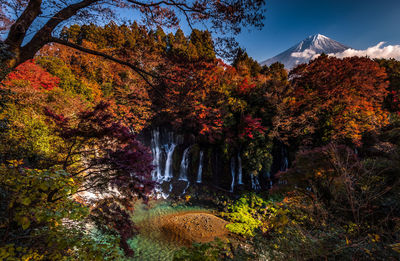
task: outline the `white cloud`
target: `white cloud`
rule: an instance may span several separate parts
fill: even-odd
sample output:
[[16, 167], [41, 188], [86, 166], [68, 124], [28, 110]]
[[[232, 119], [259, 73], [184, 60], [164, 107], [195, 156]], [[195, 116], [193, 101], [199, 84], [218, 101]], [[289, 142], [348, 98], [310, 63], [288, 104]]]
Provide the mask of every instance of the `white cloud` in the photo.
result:
[[302, 52], [295, 52], [291, 54], [292, 57], [306, 59], [312, 59], [316, 54], [317, 53], [313, 50], [309, 49], [306, 49]]
[[348, 49], [342, 52], [333, 54], [329, 54], [329, 55], [334, 56], [340, 58], [356, 56], [363, 57], [367, 56], [368, 57], [373, 59], [376, 58], [383, 58], [387, 59], [392, 58], [399, 60], [400, 60], [400, 45], [394, 45], [382, 46], [386, 43], [385, 42], [381, 42], [376, 45], [363, 50]]
[[[353, 56], [364, 57], [366, 56], [373, 59], [376, 58], [384, 58], [386, 59], [393, 58], [400, 61], [400, 45], [392, 45], [384, 46], [385, 42], [381, 42], [376, 45], [363, 50], [348, 49], [342, 52], [336, 53], [331, 53], [327, 55], [334, 56], [338, 58], [352, 57]], [[307, 49], [302, 52], [295, 52], [290, 55], [295, 58], [309, 60], [317, 58], [321, 54], [318, 54], [314, 51], [310, 49]]]

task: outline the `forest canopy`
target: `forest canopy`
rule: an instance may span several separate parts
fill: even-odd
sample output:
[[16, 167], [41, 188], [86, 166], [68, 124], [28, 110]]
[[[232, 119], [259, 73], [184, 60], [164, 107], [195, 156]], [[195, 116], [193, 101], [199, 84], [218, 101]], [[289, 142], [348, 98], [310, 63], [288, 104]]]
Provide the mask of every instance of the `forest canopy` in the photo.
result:
[[[306, 64], [301, 64], [289, 71], [279, 62], [263, 67], [243, 49], [235, 47], [233, 36], [246, 27], [260, 28], [263, 24], [265, 1], [251, 0], [206, 1], [202, 0], [149, 2], [125, 0], [83, 0], [75, 1], [7, 0], [0, 4], [1, 29], [5, 38], [0, 44], [1, 66], [0, 102], [0, 260], [122, 260], [138, 258], [140, 240], [144, 240], [135, 214], [141, 211], [136, 204], [143, 203], [147, 211], [160, 195], [167, 195], [172, 207], [205, 206], [222, 218], [229, 240], [190, 245], [186, 242], [173, 256], [174, 260], [394, 260], [399, 259], [400, 197], [400, 61], [359, 57], [339, 58], [322, 55]], [[135, 21], [125, 21], [122, 14], [138, 14]], [[221, 49], [230, 54], [232, 63], [222, 57]]]

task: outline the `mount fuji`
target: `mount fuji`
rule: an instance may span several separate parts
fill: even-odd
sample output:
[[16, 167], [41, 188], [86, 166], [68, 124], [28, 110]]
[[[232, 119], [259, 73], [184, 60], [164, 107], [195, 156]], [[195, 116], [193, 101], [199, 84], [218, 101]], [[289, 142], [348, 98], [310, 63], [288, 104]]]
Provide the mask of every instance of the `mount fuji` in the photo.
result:
[[325, 54], [336, 53], [342, 52], [350, 48], [336, 41], [325, 36], [320, 34], [316, 34], [308, 37], [294, 46], [283, 52], [271, 58], [260, 63], [262, 65], [270, 65], [276, 62], [279, 62], [285, 65], [285, 68], [291, 69], [297, 65], [302, 63], [306, 63], [313, 58], [314, 55], [325, 53]]

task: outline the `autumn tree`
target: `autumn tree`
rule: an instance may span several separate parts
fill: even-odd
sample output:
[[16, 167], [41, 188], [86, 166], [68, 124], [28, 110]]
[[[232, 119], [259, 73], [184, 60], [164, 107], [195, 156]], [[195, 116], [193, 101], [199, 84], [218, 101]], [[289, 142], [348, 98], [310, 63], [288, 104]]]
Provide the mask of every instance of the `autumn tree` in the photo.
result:
[[381, 107], [386, 96], [388, 85], [385, 70], [375, 62], [367, 58], [360, 58], [356, 57], [340, 59], [323, 55], [307, 64], [301, 65], [293, 69], [290, 73], [290, 87], [286, 92], [282, 104], [283, 108], [280, 114], [275, 118], [274, 125], [282, 140], [294, 139], [300, 144], [317, 146], [331, 141], [342, 142], [349, 142], [359, 146], [363, 132], [376, 130], [388, 123], [387, 112]]
[[400, 62], [394, 59], [378, 59], [377, 62], [385, 69], [388, 76], [389, 85], [388, 88], [388, 93], [384, 104], [385, 108], [391, 112], [396, 113], [400, 116]]
[[239, 48], [236, 53], [236, 54], [232, 63], [232, 66], [239, 70], [243, 70], [242, 71], [246, 68], [250, 74], [254, 77], [262, 71], [262, 66], [256, 61], [249, 57], [246, 51], [240, 48]]
[[[69, 88], [78, 82], [64, 66], [50, 66], [52, 62], [61, 61], [43, 57], [39, 57], [52, 73], [57, 74], [60, 78], [49, 73], [33, 60], [21, 64], [1, 83], [0, 138], [0, 169], [2, 176], [0, 187], [2, 194], [0, 206], [7, 214], [7, 219], [1, 219], [1, 228], [4, 235], [1, 240], [7, 255], [15, 257], [22, 257], [30, 253], [34, 256], [45, 256], [51, 259], [74, 255], [65, 245], [75, 246], [80, 253], [78, 259], [84, 260], [83, 253], [87, 247], [88, 260], [92, 260], [101, 255], [96, 249], [96, 242], [80, 233], [75, 233], [77, 228], [84, 225], [89, 213], [87, 208], [76, 202], [77, 193], [83, 193], [89, 190], [113, 198], [102, 204], [96, 215], [104, 220], [109, 210], [116, 216], [121, 216], [118, 226], [109, 226], [115, 237], [114, 245], [120, 242], [127, 255], [133, 251], [127, 247], [126, 241], [134, 232], [127, 233], [125, 228], [134, 227], [129, 217], [130, 204], [138, 197], [146, 198], [153, 186], [151, 179], [151, 157], [149, 151], [139, 143], [131, 130], [116, 120], [107, 103], [101, 102], [92, 107], [80, 94]], [[74, 226], [59, 226], [66, 220], [76, 222]], [[63, 232], [72, 235], [68, 244], [63, 238]], [[47, 249], [52, 243], [51, 251]], [[84, 244], [94, 244], [90, 251], [91, 246]], [[38, 210], [33, 213], [30, 209]]]
[[[83, 0], [75, 3], [67, 1], [56, 1], [52, 0], [46, 1], [39, 0], [21, 1], [8, 0], [1, 3], [2, 13], [13, 22], [2, 47], [2, 61], [12, 68], [32, 58], [41, 48], [50, 43], [57, 43], [108, 59], [129, 67], [143, 77], [149, 77], [154, 75], [142, 69], [140, 64], [126, 62], [122, 59], [67, 41], [57, 36], [57, 31], [61, 26], [79, 20], [93, 21], [102, 18], [122, 19], [118, 15], [120, 9], [124, 9], [129, 12], [138, 12], [141, 21], [148, 26], [178, 26], [181, 19], [192, 27], [204, 21], [208, 21], [214, 31], [218, 31], [222, 33], [231, 32], [235, 34], [240, 32], [243, 26], [249, 26], [262, 27], [264, 0], [251, 0], [243, 1], [233, 0], [221, 2], [200, 0], [192, 1], [171, 1], [147, 2], [128, 0], [111, 0], [107, 1], [91, 0]], [[49, 19], [42, 19], [44, 17]]]
[[[62, 81], [61, 87], [80, 93], [93, 103], [103, 99], [110, 104], [113, 113], [116, 118], [137, 132], [149, 123], [149, 120], [153, 114], [151, 110], [151, 102], [146, 81], [132, 71], [125, 67], [107, 60], [100, 60], [95, 56], [79, 51], [72, 51], [64, 46], [56, 44], [41, 49], [39, 61], [46, 69], [59, 75], [69, 75], [68, 69], [77, 80], [72, 81], [72, 76], [65, 77], [69, 81]], [[112, 23], [101, 27], [92, 24], [80, 26], [76, 25], [63, 29], [62, 34], [63, 38], [80, 45], [87, 46], [105, 53], [117, 55], [130, 62], [140, 61], [146, 70], [153, 70], [164, 63], [160, 52], [165, 52], [165, 39], [159, 40], [155, 39], [156, 32], [149, 31], [135, 23], [129, 26], [124, 25], [118, 26]], [[160, 28], [159, 33], [164, 33]]]

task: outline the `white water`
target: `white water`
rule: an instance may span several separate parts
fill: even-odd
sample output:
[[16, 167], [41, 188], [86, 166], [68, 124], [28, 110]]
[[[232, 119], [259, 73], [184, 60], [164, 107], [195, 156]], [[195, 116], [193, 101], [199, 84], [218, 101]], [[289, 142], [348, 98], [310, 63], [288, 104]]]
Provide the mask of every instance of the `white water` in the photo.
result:
[[181, 194], [181, 196], [185, 194], [187, 189], [189, 188], [190, 182], [188, 181], [186, 186]]
[[190, 146], [184, 150], [180, 166], [180, 173], [179, 180], [186, 181], [188, 181], [187, 174], [189, 163], [189, 152], [191, 147]]
[[283, 147], [281, 151], [281, 155], [283, 159], [283, 163], [280, 169], [282, 171], [286, 171], [288, 168], [288, 160], [287, 151], [285, 147]]
[[190, 146], [184, 150], [182, 159], [181, 164], [180, 171], [180, 175], [179, 180], [185, 181], [187, 182], [186, 186], [181, 194], [181, 196], [185, 194], [190, 185], [190, 183], [188, 179], [187, 174], [189, 163], [189, 152], [191, 147]]
[[238, 156], [238, 185], [243, 185], [242, 178], [242, 163], [240, 155], [240, 154], [239, 152], [237, 158]]
[[198, 169], [197, 178], [196, 182], [198, 183], [202, 183], [202, 177], [203, 161], [203, 151], [200, 151], [199, 160], [199, 164]]
[[230, 192], [233, 192], [234, 191], [235, 179], [235, 160], [233, 156], [231, 159], [231, 166], [230, 164], [231, 169], [232, 179], [231, 188]]
[[160, 133], [158, 128], [154, 130], [153, 130], [151, 134], [151, 148], [153, 156], [153, 160], [152, 164], [153, 164], [155, 168], [152, 172], [152, 177], [155, 181], [159, 182], [163, 180], [162, 176], [160, 163], [161, 161], [161, 153], [162, 153], [160, 145]]
[[168, 144], [165, 146], [166, 154], [167, 152], [167, 157], [165, 166], [164, 179], [162, 180], [166, 181], [170, 181], [171, 180], [173, 176], [172, 165], [172, 158], [176, 145], [177, 144], [171, 143], [173, 144]]
[[288, 158], [285, 156], [283, 165], [282, 170], [282, 171], [286, 171], [288, 168]]
[[163, 192], [163, 191], [159, 185], [156, 185], [154, 189], [153, 196], [157, 199], [166, 199], [170, 196], [168, 194]]

